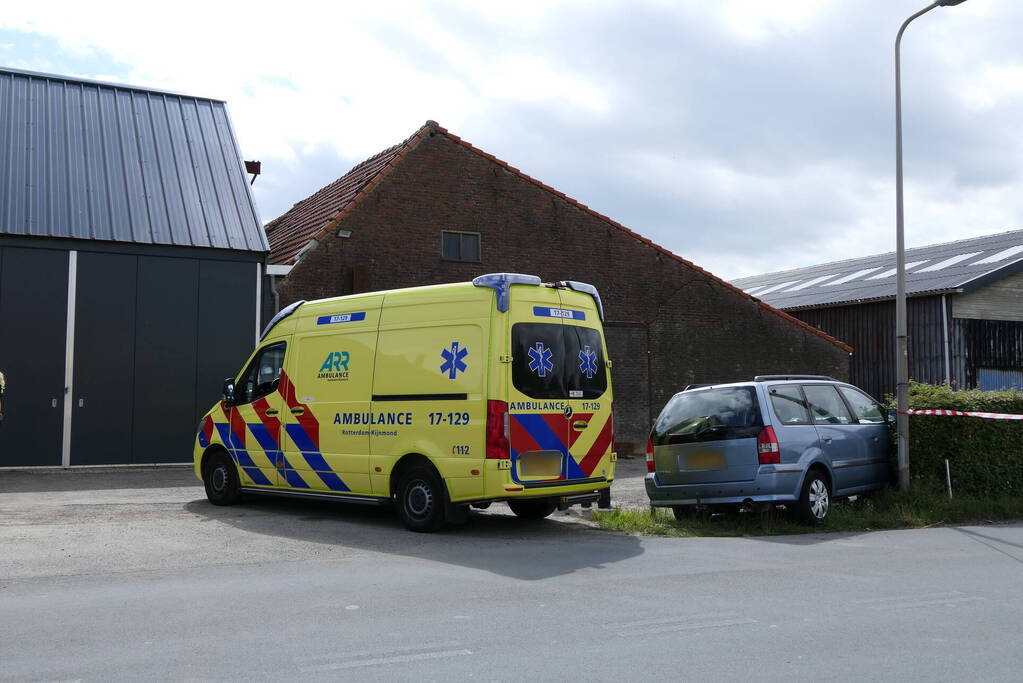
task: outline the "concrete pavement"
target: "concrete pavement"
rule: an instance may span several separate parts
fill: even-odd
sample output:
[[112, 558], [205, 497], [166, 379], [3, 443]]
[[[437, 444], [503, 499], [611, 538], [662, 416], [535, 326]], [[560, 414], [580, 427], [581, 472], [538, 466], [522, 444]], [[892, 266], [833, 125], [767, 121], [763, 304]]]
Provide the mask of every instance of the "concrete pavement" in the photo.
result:
[[323, 503], [261, 500], [230, 508], [210, 507], [189, 470], [96, 471], [59, 473], [0, 473], [0, 680], [340, 680], [664, 680], [807, 679], [1012, 680], [1020, 678], [1019, 634], [1023, 625], [1023, 524], [854, 534], [758, 538], [661, 539], [600, 532], [569, 516], [525, 524], [496, 505], [460, 529], [432, 535], [411, 534], [400, 527], [389, 511]]

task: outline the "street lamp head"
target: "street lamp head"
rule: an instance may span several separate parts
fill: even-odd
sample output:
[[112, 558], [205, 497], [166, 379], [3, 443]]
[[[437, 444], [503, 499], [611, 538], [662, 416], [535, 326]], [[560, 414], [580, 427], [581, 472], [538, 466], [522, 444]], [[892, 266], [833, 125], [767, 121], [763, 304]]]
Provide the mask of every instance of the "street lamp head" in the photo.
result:
[[967, 0], [937, 0], [936, 5], [944, 7], [948, 7], [957, 5], [961, 4]]

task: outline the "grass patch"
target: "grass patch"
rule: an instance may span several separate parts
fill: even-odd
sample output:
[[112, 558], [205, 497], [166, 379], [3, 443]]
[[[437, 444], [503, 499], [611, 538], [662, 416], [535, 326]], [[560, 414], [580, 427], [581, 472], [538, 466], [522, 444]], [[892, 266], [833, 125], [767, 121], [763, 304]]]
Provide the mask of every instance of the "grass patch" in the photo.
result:
[[705, 536], [719, 537], [781, 535], [826, 532], [858, 532], [875, 530], [917, 528], [940, 525], [1023, 520], [1023, 498], [1011, 496], [984, 499], [963, 497], [950, 499], [943, 492], [916, 490], [906, 493], [887, 490], [854, 501], [834, 501], [826, 523], [819, 527], [810, 527], [793, 521], [785, 510], [773, 509], [762, 512], [731, 512], [711, 514], [705, 511], [693, 512], [683, 520], [676, 520], [669, 508], [596, 510], [592, 518], [603, 529], [639, 533], [647, 535], [688, 537]]

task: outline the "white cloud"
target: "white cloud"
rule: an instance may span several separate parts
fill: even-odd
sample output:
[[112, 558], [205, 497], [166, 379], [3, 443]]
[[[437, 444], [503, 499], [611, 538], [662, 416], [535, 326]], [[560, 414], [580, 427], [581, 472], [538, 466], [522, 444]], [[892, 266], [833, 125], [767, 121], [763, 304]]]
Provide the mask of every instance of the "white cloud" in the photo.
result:
[[[17, 43], [0, 45], [6, 63], [23, 68], [70, 73], [76, 64], [94, 64], [91, 79], [112, 73], [126, 82], [227, 99], [245, 157], [264, 161], [264, 174], [254, 187], [264, 218], [271, 218], [362, 159], [400, 141], [429, 119], [725, 277], [739, 276], [890, 249], [894, 218], [891, 100], [891, 44], [899, 24], [915, 7], [827, 0], [723, 0], [719, 2], [543, 0], [502, 3], [457, 0], [428, 2], [250, 3], [242, 8], [226, 3], [185, 1], [145, 14], [137, 3], [117, 2], [8, 3], [0, 17], [0, 29], [58, 39], [64, 53], [50, 55]], [[1023, 14], [1010, 0], [991, 0], [933, 12], [914, 26], [906, 41], [907, 227], [913, 245], [1023, 226], [1022, 137], [1016, 122], [1023, 113], [1023, 61], [1016, 28]]]

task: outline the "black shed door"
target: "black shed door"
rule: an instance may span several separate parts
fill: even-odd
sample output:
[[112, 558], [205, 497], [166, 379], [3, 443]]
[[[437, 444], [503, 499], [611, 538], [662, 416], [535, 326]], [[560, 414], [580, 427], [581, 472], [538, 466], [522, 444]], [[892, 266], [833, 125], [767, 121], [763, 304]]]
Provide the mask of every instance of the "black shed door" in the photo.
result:
[[135, 347], [136, 278], [138, 266], [137, 256], [84, 252], [79, 252], [77, 268], [75, 342], [72, 413], [71, 465], [120, 464], [131, 462]]
[[0, 369], [7, 377], [7, 391], [2, 400], [5, 419], [0, 425], [0, 467], [58, 465], [62, 463], [62, 443], [66, 336], [68, 251], [6, 247], [0, 251]]
[[135, 338], [133, 442], [132, 463], [166, 463], [191, 461], [196, 429], [195, 375], [197, 360], [197, 325], [199, 260], [140, 256], [139, 260]]

